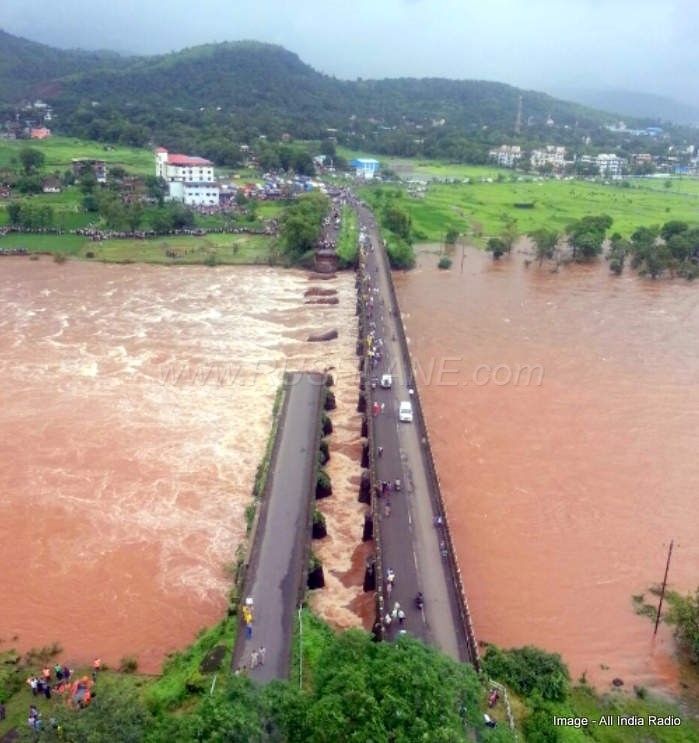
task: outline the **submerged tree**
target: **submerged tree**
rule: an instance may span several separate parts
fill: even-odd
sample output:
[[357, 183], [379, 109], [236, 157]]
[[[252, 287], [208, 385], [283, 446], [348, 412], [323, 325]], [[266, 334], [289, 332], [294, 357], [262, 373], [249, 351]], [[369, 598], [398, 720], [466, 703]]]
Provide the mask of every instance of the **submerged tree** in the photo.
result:
[[534, 241], [536, 257], [540, 266], [545, 259], [553, 259], [560, 235], [557, 232], [542, 228], [529, 233], [529, 237]]

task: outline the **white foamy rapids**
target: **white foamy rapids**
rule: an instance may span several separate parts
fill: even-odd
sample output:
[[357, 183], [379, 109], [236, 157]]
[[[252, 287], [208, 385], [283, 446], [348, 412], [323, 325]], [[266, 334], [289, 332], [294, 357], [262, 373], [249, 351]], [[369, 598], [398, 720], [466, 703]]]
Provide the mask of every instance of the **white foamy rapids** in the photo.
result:
[[[255, 471], [266, 445], [275, 393], [285, 369], [345, 370], [349, 411], [356, 409], [355, 304], [352, 274], [343, 274], [331, 282], [340, 300], [338, 305], [305, 305], [304, 292], [310, 284], [304, 273], [266, 268], [162, 268], [71, 263], [68, 272], [50, 262], [7, 259], [0, 275], [0, 304], [3, 308], [0, 356], [3, 454], [0, 488], [8, 509], [0, 509], [9, 538], [0, 545], [5, 597], [0, 636], [9, 636], [20, 628], [29, 646], [58, 640], [76, 655], [88, 654], [106, 631], [129, 640], [121, 654], [144, 652], [156, 671], [163, 653], [190, 640], [203, 621], [216, 621], [230, 583], [222, 567], [234, 560], [236, 547], [245, 533], [244, 510], [250, 499]], [[71, 587], [58, 597], [26, 588], [35, 570], [44, 583]], [[75, 622], [74, 597], [92, 592], [96, 597], [88, 615]], [[337, 328], [340, 338], [327, 343], [307, 343], [307, 334]], [[119, 626], [104, 629], [109, 607], [97, 605], [119, 599]], [[26, 561], [16, 546], [42, 543]], [[107, 571], [110, 580], [101, 587], [87, 585]], [[344, 402], [341, 373], [335, 395]], [[48, 610], [53, 618], [50, 629], [43, 622]], [[342, 413], [334, 415], [340, 437]], [[350, 426], [359, 435], [359, 421]], [[340, 494], [342, 476], [334, 485]], [[170, 620], [162, 627], [163, 611]]]

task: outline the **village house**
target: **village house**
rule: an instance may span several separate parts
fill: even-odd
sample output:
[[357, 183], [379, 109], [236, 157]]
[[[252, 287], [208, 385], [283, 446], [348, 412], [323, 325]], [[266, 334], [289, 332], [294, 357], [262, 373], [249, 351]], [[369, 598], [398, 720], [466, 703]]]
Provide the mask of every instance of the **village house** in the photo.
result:
[[51, 129], [44, 127], [30, 128], [30, 138], [40, 140], [48, 138], [51, 136]]
[[213, 162], [201, 157], [170, 153], [164, 147], [158, 147], [155, 152], [155, 175], [167, 181], [170, 199], [181, 202], [190, 206], [218, 206], [220, 198], [220, 189], [215, 179]]
[[42, 182], [42, 193], [59, 193], [62, 191], [62, 187], [61, 182], [59, 178], [55, 176], [49, 176], [44, 178]]
[[77, 158], [72, 160], [72, 164], [74, 176], [79, 179], [85, 168], [91, 168], [98, 183], [102, 184], [106, 183], [107, 177], [107, 170], [105, 161], [86, 158]]

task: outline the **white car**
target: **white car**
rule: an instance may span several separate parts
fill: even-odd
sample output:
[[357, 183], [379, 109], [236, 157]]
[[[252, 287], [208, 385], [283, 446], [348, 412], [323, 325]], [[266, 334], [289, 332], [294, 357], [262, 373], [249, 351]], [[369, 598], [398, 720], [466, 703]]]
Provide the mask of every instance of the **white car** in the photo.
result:
[[406, 422], [413, 422], [413, 413], [412, 404], [408, 401], [402, 401], [400, 403], [398, 415], [399, 421]]
[[380, 386], [384, 389], [390, 389], [392, 385], [392, 375], [387, 373], [382, 375], [380, 382]]

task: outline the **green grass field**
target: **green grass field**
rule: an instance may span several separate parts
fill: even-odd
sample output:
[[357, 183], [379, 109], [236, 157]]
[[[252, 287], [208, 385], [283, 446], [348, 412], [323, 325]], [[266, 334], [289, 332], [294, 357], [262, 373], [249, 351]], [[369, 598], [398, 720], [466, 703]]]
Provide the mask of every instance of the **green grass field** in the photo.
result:
[[8, 250], [22, 248], [31, 253], [49, 253], [78, 258], [86, 258], [88, 252], [92, 252], [94, 260], [108, 262], [136, 262], [172, 265], [203, 264], [209, 262], [216, 264], [267, 264], [277, 258], [276, 239], [266, 236], [235, 234], [212, 234], [202, 237], [186, 236], [164, 237], [148, 240], [109, 240], [97, 242], [75, 235], [64, 235], [57, 237], [52, 235], [12, 233], [0, 239], [0, 248]]
[[55, 171], [62, 172], [71, 167], [71, 161], [75, 158], [89, 158], [103, 160], [109, 165], [120, 165], [131, 173], [154, 174], [154, 159], [151, 150], [111, 145], [64, 137], [52, 137], [44, 140], [0, 140], [0, 168], [10, 165], [21, 149], [28, 146], [43, 152], [46, 158], [43, 170], [46, 174]]
[[[585, 181], [548, 181], [457, 184], [431, 184], [424, 199], [415, 199], [403, 194], [400, 205], [410, 213], [414, 232], [419, 239], [427, 241], [442, 241], [447, 230], [453, 229], [470, 238], [487, 237], [499, 234], [511, 220], [515, 220], [517, 231], [521, 234], [543, 227], [562, 231], [569, 223], [586, 215], [607, 213], [615, 220], [611, 230], [628, 237], [639, 225], [661, 224], [671, 219], [685, 220], [691, 223], [699, 223], [699, 199], [664, 188], [659, 190], [626, 188]], [[516, 208], [515, 203], [532, 203], [535, 207], [528, 209]]]
[[461, 180], [468, 178], [474, 180], [482, 178], [495, 178], [504, 171], [493, 166], [483, 165], [485, 166], [450, 163], [443, 161], [393, 157], [357, 150], [352, 150], [338, 145], [337, 152], [349, 161], [356, 158], [367, 158], [379, 160], [382, 168], [388, 168], [402, 178], [415, 178], [429, 180], [436, 178], [447, 178]]

